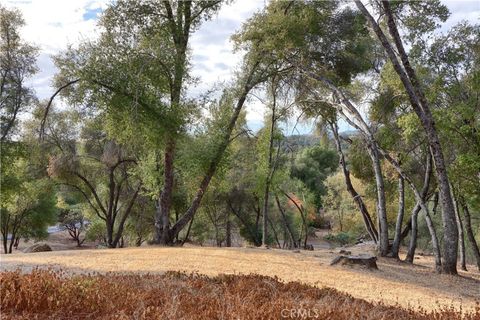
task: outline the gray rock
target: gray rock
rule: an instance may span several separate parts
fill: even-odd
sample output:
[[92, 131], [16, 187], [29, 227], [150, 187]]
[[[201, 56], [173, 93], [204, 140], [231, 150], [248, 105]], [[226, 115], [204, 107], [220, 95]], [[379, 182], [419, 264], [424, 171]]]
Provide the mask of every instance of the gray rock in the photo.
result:
[[48, 244], [44, 243], [37, 243], [27, 248], [22, 252], [26, 253], [43, 252], [53, 251], [52, 250], [52, 249]]
[[377, 270], [378, 268], [376, 261], [377, 260], [376, 256], [362, 255], [357, 256], [347, 255], [342, 255], [334, 258], [330, 264], [331, 265], [355, 266], [353, 265], [359, 266], [363, 268]]

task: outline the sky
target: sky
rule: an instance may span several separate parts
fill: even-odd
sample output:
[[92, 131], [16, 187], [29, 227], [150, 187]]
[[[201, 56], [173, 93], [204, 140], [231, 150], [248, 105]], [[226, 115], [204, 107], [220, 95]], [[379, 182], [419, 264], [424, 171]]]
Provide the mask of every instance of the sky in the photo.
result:
[[[112, 0], [1, 0], [8, 8], [17, 7], [23, 14], [26, 24], [22, 31], [22, 35], [27, 42], [33, 43], [40, 47], [40, 53], [37, 62], [39, 72], [29, 80], [38, 97], [42, 99], [49, 98], [55, 90], [51, 85], [56, 69], [50, 57], [65, 49], [69, 44], [74, 45], [86, 39], [91, 39], [98, 36], [95, 25], [99, 16]], [[204, 23], [198, 31], [194, 33], [191, 39], [193, 75], [199, 78], [199, 85], [195, 88], [189, 89], [193, 95], [206, 91], [216, 83], [227, 82], [232, 79], [233, 71], [240, 65], [242, 55], [233, 53], [233, 48], [230, 38], [252, 14], [265, 6], [267, 0], [237, 0], [232, 3], [224, 6], [210, 21]], [[480, 19], [480, 0], [442, 0], [448, 7], [452, 15], [442, 27], [443, 32], [462, 20], [466, 20], [479, 23]], [[247, 125], [254, 130], [261, 128], [265, 110], [259, 101], [252, 100], [247, 106]], [[300, 131], [295, 133], [306, 133], [312, 131], [312, 126], [306, 123], [296, 127], [292, 118], [292, 123], [286, 124], [286, 130], [294, 134], [293, 127]], [[344, 130], [351, 129], [344, 126]]]

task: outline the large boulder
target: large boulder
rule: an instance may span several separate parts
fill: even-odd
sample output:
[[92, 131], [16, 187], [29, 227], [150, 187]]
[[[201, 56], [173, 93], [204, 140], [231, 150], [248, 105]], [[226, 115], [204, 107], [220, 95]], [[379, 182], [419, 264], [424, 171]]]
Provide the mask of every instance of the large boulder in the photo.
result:
[[52, 251], [52, 249], [48, 244], [44, 243], [37, 243], [25, 249], [23, 252], [26, 253], [43, 252]]
[[368, 269], [376, 270], [378, 267], [376, 263], [377, 258], [375, 257], [377, 256], [363, 255], [354, 256], [352, 255], [342, 255], [335, 257], [329, 265], [357, 266]]

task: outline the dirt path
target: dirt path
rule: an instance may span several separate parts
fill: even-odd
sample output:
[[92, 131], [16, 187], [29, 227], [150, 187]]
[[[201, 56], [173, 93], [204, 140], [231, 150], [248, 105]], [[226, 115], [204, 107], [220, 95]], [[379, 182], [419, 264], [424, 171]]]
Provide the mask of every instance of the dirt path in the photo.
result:
[[[40, 253], [1, 255], [1, 270], [10, 270], [18, 268], [27, 271], [35, 267], [45, 268], [49, 267], [66, 269], [72, 272], [144, 272], [154, 273], [175, 270], [213, 275], [220, 274], [256, 273], [264, 275], [276, 276], [285, 281], [299, 281], [315, 285], [332, 287], [350, 294], [355, 297], [373, 301], [381, 300], [387, 304], [398, 304], [405, 306], [421, 307], [430, 310], [437, 309], [439, 305], [467, 309], [475, 309], [475, 301], [480, 301], [480, 273], [475, 272], [462, 273], [461, 277], [434, 274], [431, 267], [432, 262], [430, 257], [419, 257], [414, 266], [386, 259], [379, 259], [378, 264], [380, 270], [372, 271], [353, 269], [346, 267], [332, 267], [328, 264], [335, 255], [332, 249], [322, 249], [311, 252], [303, 251], [299, 252], [246, 248], [219, 248], [197, 247], [174, 248], [143, 247], [137, 248], [66, 251], [59, 251]], [[370, 248], [354, 247], [351, 251], [367, 252]]]

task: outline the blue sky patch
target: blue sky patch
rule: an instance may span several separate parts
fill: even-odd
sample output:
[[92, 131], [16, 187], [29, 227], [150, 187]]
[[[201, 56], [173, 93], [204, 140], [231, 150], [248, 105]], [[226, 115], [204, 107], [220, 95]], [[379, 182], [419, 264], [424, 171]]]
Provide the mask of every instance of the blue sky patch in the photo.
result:
[[96, 20], [98, 16], [102, 11], [102, 9], [100, 8], [97, 8], [93, 9], [87, 9], [85, 13], [83, 15], [83, 20], [87, 21], [88, 20]]

